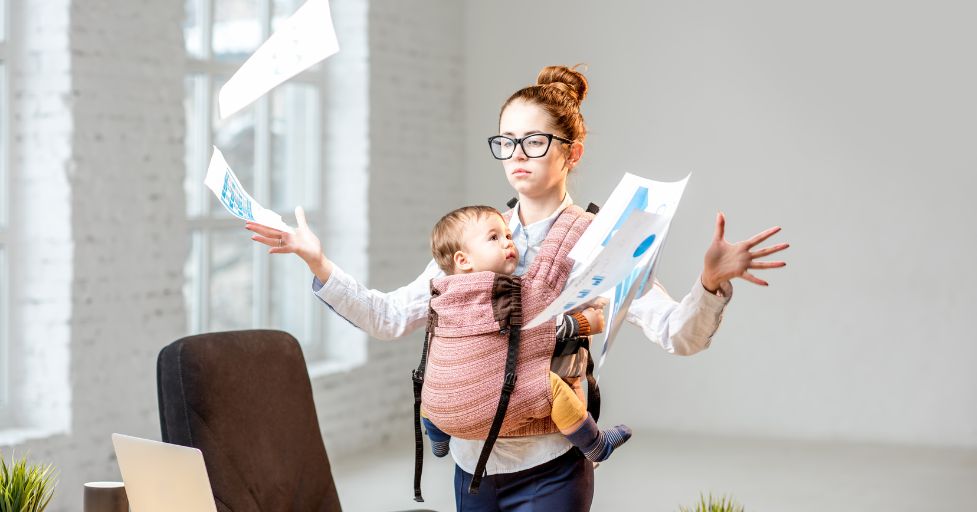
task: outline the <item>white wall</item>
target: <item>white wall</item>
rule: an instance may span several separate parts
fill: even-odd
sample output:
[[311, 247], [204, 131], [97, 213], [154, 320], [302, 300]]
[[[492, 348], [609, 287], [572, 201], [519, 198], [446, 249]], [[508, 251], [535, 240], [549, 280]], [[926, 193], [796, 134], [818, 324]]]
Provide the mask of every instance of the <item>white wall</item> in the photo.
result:
[[466, 36], [467, 200], [500, 205], [512, 195], [496, 162], [489, 156], [483, 137], [496, 133], [499, 105], [515, 89], [532, 82], [542, 65], [586, 63], [592, 91], [583, 108], [591, 133], [571, 192], [578, 203], [602, 202], [624, 171], [667, 181], [694, 173], [672, 231], [659, 276], [674, 295], [681, 296], [695, 283], [718, 209], [727, 213], [729, 240], [741, 240], [775, 223], [785, 230], [771, 242], [790, 241], [787, 269], [763, 273], [772, 285], [766, 290], [737, 279], [735, 295], [711, 350], [691, 358], [670, 357], [630, 327], [623, 332], [602, 378], [607, 420], [645, 427], [725, 434], [977, 446], [977, 342], [967, 322], [977, 301], [977, 273], [970, 262], [977, 245], [970, 222], [977, 212], [971, 197], [977, 183], [977, 89], [975, 4], [964, 2], [897, 3], [876, 1], [752, 2], [601, 2], [563, 1], [468, 3]]

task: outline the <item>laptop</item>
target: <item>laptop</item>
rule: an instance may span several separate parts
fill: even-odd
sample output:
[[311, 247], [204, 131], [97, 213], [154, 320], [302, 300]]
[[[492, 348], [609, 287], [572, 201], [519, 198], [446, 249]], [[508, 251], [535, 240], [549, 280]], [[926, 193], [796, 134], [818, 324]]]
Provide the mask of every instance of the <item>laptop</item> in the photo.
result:
[[112, 440], [132, 512], [216, 512], [215, 502], [201, 451], [197, 449], [113, 433]]

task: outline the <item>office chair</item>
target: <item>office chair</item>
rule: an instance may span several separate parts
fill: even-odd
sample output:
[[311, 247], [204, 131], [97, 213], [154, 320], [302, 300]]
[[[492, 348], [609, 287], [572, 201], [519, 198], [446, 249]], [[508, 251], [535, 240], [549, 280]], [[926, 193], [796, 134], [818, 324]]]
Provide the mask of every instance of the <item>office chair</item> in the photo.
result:
[[276, 512], [280, 511], [325, 512], [341, 511], [341, 507], [319, 426], [306, 364], [298, 342], [288, 333], [268, 329], [203, 334], [180, 339], [161, 349], [157, 363], [158, 403], [163, 442], [199, 448], [203, 453], [218, 510], [222, 512]]

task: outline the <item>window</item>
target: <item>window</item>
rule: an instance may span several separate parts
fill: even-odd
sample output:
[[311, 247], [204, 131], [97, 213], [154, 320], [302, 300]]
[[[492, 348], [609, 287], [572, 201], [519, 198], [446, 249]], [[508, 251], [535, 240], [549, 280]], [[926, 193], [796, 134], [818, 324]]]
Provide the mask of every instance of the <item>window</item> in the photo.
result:
[[[365, 337], [336, 315], [328, 314], [311, 293], [311, 273], [296, 256], [268, 255], [265, 247], [252, 242], [241, 221], [228, 214], [202, 183], [214, 145], [220, 149], [246, 189], [261, 204], [281, 214], [294, 226], [293, 207], [302, 205], [310, 223], [327, 248], [333, 243], [322, 227], [339, 222], [339, 211], [324, 206], [327, 188], [350, 187], [349, 183], [331, 183], [323, 165], [328, 145], [323, 133], [339, 125], [338, 116], [350, 115], [349, 110], [333, 109], [325, 91], [351, 87], [347, 73], [330, 73], [324, 62], [279, 86], [243, 110], [224, 120], [218, 118], [216, 97], [223, 84], [284, 19], [302, 4], [302, 0], [186, 0], [185, 38], [188, 61], [186, 84], [186, 192], [191, 248], [186, 265], [185, 293], [190, 333], [251, 328], [274, 328], [288, 331], [301, 342], [308, 362], [360, 362], [365, 354]], [[362, 135], [357, 143], [362, 146], [362, 164], [342, 169], [363, 176], [361, 188], [365, 204], [366, 142]], [[341, 244], [365, 249], [365, 229], [351, 240], [347, 231]], [[365, 215], [365, 205], [343, 210], [343, 217]], [[356, 269], [358, 278], [365, 278], [365, 265]], [[343, 143], [342, 137], [329, 136], [333, 144]], [[364, 95], [361, 122], [366, 123]]]
[[7, 44], [6, 17], [7, 1], [0, 0], [0, 418], [8, 417], [9, 389], [8, 350], [9, 328], [9, 283], [7, 218], [9, 181], [7, 177], [8, 131], [9, 106], [7, 76]]

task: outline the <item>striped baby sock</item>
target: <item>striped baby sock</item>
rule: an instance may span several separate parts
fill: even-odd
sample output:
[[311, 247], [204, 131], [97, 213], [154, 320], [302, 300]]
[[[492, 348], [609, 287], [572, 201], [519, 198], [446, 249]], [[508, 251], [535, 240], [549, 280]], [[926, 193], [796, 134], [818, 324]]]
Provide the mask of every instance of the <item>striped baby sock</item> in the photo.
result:
[[438, 428], [426, 417], [422, 417], [422, 423], [430, 440], [433, 454], [437, 457], [443, 457], [449, 453], [449, 449], [450, 437]]
[[443, 457], [448, 454], [449, 450], [449, 441], [436, 441], [432, 440], [431, 442], [433, 454], [437, 457]]
[[604, 430], [599, 429], [589, 412], [588, 416], [577, 430], [567, 435], [567, 439], [579, 449], [590, 461], [599, 462], [606, 460], [616, 448], [625, 443], [632, 435], [631, 429], [625, 425], [620, 425]]

